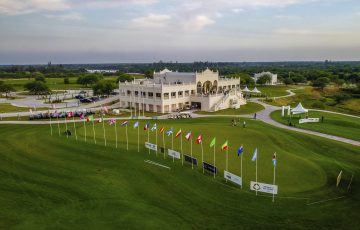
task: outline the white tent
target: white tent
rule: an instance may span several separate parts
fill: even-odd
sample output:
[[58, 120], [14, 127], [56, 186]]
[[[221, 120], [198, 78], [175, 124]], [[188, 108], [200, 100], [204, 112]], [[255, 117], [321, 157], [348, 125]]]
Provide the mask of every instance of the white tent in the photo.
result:
[[241, 91], [244, 92], [251, 92], [248, 88], [247, 86]]
[[293, 114], [297, 114], [308, 113], [308, 109], [306, 109], [302, 106], [301, 101], [295, 108], [291, 109], [291, 113]]
[[261, 93], [261, 91], [259, 91], [256, 87], [250, 92], [255, 93]]

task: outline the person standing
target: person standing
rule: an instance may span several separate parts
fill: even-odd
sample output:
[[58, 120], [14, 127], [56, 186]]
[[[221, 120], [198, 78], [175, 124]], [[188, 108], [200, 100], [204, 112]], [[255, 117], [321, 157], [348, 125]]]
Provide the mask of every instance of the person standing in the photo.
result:
[[244, 120], [243, 124], [243, 128], [246, 128], [246, 121]]

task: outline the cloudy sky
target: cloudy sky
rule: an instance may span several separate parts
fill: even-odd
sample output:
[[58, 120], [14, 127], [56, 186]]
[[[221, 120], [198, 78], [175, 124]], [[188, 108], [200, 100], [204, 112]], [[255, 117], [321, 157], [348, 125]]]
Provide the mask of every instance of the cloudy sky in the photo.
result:
[[360, 60], [360, 0], [354, 0], [101, 0], [0, 0], [0, 64], [30, 64], [51, 62], [56, 63], [99, 63], [120, 62], [187, 61], [279, 61], [312, 60]]

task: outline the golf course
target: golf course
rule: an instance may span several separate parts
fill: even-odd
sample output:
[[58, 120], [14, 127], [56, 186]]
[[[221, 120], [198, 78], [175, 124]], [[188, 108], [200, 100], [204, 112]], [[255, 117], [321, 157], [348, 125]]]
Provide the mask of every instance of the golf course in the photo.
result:
[[[40, 125], [0, 125], [0, 229], [137, 229], [357, 229], [360, 224], [360, 186], [358, 182], [360, 173], [360, 147], [273, 127], [258, 120], [239, 118], [246, 121], [247, 126], [232, 126], [230, 117], [208, 117], [204, 118], [172, 120], [139, 120], [139, 128], [132, 128], [136, 120], [130, 120], [126, 127], [119, 125], [123, 122], [119, 119], [115, 125], [87, 122], [67, 123], [71, 136], [64, 135], [65, 123], [56, 123]], [[164, 146], [180, 152], [182, 143], [183, 154], [191, 155], [191, 143], [184, 136], [192, 130], [192, 153], [199, 163], [193, 170], [190, 163], [172, 158], [165, 154], [146, 149], [144, 143], [149, 136], [149, 142]], [[273, 152], [277, 153], [276, 182], [278, 192], [273, 203], [271, 194], [253, 192], [250, 188], [250, 181], [255, 181], [255, 163], [250, 159], [257, 148], [258, 182], [273, 184]], [[220, 146], [228, 140], [228, 171], [241, 176], [241, 158], [236, 154], [240, 145], [244, 146], [242, 172], [243, 188], [224, 179], [223, 172], [226, 168], [226, 150], [222, 151]], [[215, 154], [218, 173], [215, 178], [208, 172], [203, 173], [201, 165], [201, 146], [194, 141], [202, 133], [204, 161], [213, 164], [214, 158], [213, 148], [209, 148], [210, 141], [216, 136]], [[174, 139], [159, 132], [161, 127], [174, 129]], [[143, 130], [147, 121], [150, 128], [156, 123], [157, 131]], [[342, 169], [341, 183], [336, 187], [337, 177]], [[180, 128], [183, 134], [175, 139], [175, 134]], [[126, 139], [126, 129], [128, 138], [128, 151]]]

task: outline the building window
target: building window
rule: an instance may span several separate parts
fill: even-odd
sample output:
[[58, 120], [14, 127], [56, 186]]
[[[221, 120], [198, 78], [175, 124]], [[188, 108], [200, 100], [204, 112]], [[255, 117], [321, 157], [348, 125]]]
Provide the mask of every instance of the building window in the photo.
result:
[[180, 98], [183, 97], [183, 91], [179, 91], [178, 94], [179, 99]]
[[153, 98], [153, 92], [148, 92], [148, 98]]
[[185, 96], [189, 96], [189, 90], [186, 90], [185, 92]]
[[191, 90], [191, 95], [195, 95], [195, 90]]
[[157, 99], [161, 99], [161, 93], [156, 93], [156, 97]]
[[171, 98], [176, 98], [176, 92], [171, 92]]
[[127, 95], [131, 95], [131, 91], [129, 90], [127, 90]]
[[135, 97], [138, 97], [139, 92], [138, 91], [134, 91], [135, 95]]
[[163, 94], [164, 98], [165, 99], [169, 99], [169, 93], [165, 93]]

